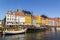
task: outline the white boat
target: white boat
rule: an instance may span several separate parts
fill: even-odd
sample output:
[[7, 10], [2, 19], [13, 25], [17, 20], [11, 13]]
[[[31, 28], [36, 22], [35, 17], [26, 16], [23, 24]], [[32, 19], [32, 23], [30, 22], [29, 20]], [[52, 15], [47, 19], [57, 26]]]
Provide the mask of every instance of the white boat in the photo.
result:
[[6, 30], [2, 33], [5, 34], [14, 34], [25, 33], [27, 31], [26, 27], [25, 29], [21, 29], [16, 31], [14, 30], [9, 30], [11, 31]]

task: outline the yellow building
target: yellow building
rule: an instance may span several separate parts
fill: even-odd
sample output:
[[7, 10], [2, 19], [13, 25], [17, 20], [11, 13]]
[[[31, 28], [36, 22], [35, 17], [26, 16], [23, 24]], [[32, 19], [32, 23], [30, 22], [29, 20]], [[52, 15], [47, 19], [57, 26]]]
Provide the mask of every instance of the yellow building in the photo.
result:
[[0, 26], [1, 29], [3, 27], [1, 23]]
[[2, 22], [0, 20], [0, 28], [4, 27], [2, 26]]
[[2, 32], [2, 30], [3, 26], [1, 20], [0, 22], [0, 32]]
[[32, 24], [32, 17], [30, 16], [25, 16], [25, 24], [30, 25]]
[[36, 24], [42, 24], [42, 17], [38, 16], [36, 16]]

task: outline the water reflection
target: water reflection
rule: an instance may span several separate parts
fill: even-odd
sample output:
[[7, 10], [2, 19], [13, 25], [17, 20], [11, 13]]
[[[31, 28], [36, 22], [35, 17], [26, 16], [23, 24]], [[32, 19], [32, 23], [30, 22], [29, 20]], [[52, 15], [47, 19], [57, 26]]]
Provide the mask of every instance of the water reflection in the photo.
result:
[[54, 31], [56, 32], [50, 31], [45, 31], [47, 32], [42, 32], [30, 33], [23, 34], [15, 35], [6, 35], [0, 36], [0, 40], [60, 40], [60, 31]]
[[25, 34], [20, 34], [22, 35], [6, 35], [0, 36], [0, 40], [24, 40]]
[[45, 35], [49, 33], [45, 32], [38, 32], [36, 33], [32, 33], [26, 34], [25, 39], [26, 40], [42, 40]]
[[9, 35], [5, 36], [5, 40], [24, 40], [25, 34], [20, 34], [22, 35]]

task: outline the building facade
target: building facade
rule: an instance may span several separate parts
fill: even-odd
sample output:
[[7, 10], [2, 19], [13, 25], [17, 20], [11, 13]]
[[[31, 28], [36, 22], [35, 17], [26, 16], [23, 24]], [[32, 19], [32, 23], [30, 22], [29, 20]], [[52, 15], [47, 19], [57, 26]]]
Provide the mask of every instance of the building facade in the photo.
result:
[[16, 12], [8, 11], [6, 14], [6, 25], [19, 25], [22, 24], [20, 25], [24, 24], [25, 20], [23, 12], [17, 11]]
[[25, 13], [21, 11], [17, 11], [11, 12], [13, 11], [7, 11], [6, 16], [6, 25], [32, 25], [32, 18], [31, 14], [30, 14], [27, 12]]
[[53, 18], [47, 17], [49, 18], [44, 18], [40, 16], [36, 16], [32, 15], [32, 13], [28, 11], [20, 11], [18, 10], [13, 12], [11, 11], [7, 11], [6, 16], [6, 25], [39, 25], [43, 24], [43, 25], [56, 26], [60, 26], [60, 18]]

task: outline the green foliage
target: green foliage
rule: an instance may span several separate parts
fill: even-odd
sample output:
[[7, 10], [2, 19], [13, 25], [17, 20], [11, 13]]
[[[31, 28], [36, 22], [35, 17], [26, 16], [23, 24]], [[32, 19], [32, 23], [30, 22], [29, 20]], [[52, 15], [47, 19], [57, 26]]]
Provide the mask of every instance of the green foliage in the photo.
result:
[[4, 19], [4, 25], [6, 22], [6, 15]]

